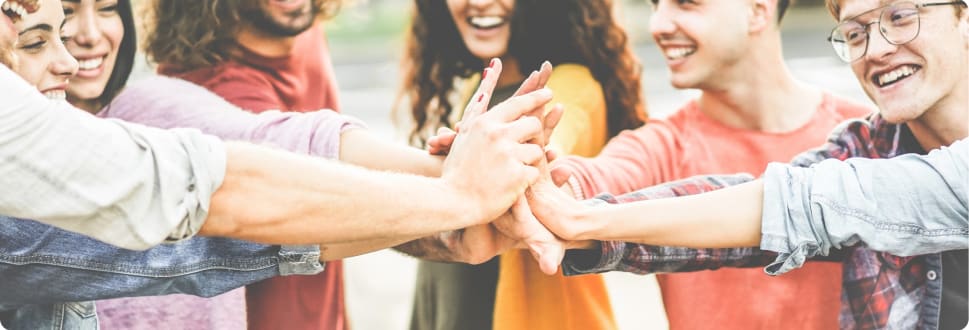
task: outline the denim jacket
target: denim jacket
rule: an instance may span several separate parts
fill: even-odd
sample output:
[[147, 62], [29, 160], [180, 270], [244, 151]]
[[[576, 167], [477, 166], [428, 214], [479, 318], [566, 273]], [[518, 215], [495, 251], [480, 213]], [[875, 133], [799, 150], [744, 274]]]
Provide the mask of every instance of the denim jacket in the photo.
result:
[[231, 239], [198, 237], [170, 245], [161, 245], [145, 251], [134, 251], [118, 248], [87, 237], [28, 220], [0, 217], [0, 301], [0, 322], [9, 329], [97, 329], [94, 303], [85, 301], [130, 296], [158, 295], [180, 293], [209, 297], [274, 276], [298, 274], [315, 274], [323, 271], [323, 264], [319, 262], [319, 246], [272, 246]]

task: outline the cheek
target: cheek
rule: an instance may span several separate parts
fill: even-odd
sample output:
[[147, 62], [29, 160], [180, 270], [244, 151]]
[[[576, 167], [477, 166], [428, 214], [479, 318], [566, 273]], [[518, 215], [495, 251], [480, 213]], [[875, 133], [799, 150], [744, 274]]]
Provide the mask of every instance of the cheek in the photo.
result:
[[122, 41], [124, 37], [124, 27], [119, 17], [111, 20], [102, 25], [104, 27], [102, 32], [106, 38], [111, 44], [113, 52], [117, 53], [120, 47]]

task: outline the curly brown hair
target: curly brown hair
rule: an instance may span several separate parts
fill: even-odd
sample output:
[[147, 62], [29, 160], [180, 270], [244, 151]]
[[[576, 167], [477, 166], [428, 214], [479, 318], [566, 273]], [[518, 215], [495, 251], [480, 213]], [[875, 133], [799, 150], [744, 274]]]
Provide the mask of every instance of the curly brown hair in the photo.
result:
[[[147, 0], [142, 5], [142, 12], [144, 33], [143, 48], [150, 61], [156, 63], [177, 64], [181, 69], [189, 70], [211, 66], [228, 59], [235, 42], [236, 34], [244, 18], [241, 14], [247, 9], [256, 6], [256, 0]], [[312, 0], [315, 6], [320, 9], [317, 19], [325, 19], [334, 16], [343, 1], [337, 0]]]
[[[587, 67], [602, 87], [607, 107], [608, 137], [614, 136], [623, 130], [639, 127], [645, 123], [646, 113], [640, 80], [642, 70], [639, 62], [633, 54], [625, 31], [614, 19], [612, 0], [517, 0], [511, 23], [512, 30], [507, 55], [517, 60], [524, 76], [547, 59], [553, 64], [576, 63]], [[454, 91], [456, 78], [466, 78], [484, 69], [484, 61], [472, 55], [463, 42], [445, 1], [439, 0], [416, 0], [402, 64], [403, 81], [397, 99], [398, 108], [410, 112], [415, 125], [410, 134], [410, 142], [415, 145], [424, 145], [428, 133], [441, 126], [453, 126], [449, 119], [454, 109], [450, 97]]]

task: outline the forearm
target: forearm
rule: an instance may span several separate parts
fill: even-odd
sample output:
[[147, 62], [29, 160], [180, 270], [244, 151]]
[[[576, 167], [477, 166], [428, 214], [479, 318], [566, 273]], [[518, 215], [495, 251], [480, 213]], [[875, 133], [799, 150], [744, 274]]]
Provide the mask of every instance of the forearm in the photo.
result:
[[586, 209], [581, 217], [587, 218], [595, 226], [585, 239], [610, 240], [633, 242], [655, 245], [692, 247], [698, 248], [747, 247], [759, 245], [763, 187], [763, 183], [757, 180], [739, 185], [697, 195], [641, 201]]
[[371, 169], [408, 173], [431, 177], [437, 177], [441, 175], [441, 168], [444, 157], [429, 155], [427, 151], [392, 142], [375, 136], [367, 130], [357, 129], [351, 129], [341, 134], [339, 159], [344, 162]]
[[779, 164], [771, 164], [764, 176], [767, 192], [765, 203], [762, 247], [783, 253], [805, 248], [825, 256], [831, 248], [838, 249], [861, 242], [874, 250], [905, 256], [934, 253], [968, 248], [969, 226], [966, 195], [969, 178], [969, 142], [964, 140], [955, 143], [951, 147], [934, 151], [926, 156], [910, 154], [888, 159], [870, 159], [854, 158], [843, 162], [834, 160], [824, 161], [811, 168], [794, 168]]
[[0, 97], [5, 105], [0, 109], [0, 169], [2, 186], [17, 188], [0, 197], [0, 214], [33, 219], [130, 249], [145, 249], [166, 240], [187, 238], [192, 235], [205, 219], [209, 194], [219, 186], [224, 169], [224, 152], [220, 141], [189, 130], [165, 131], [113, 121], [98, 119], [65, 103], [48, 100], [5, 67], [0, 65]]
[[353, 242], [326, 244], [320, 244], [320, 261], [327, 261], [338, 260], [346, 258], [352, 257], [392, 247], [396, 248], [401, 245], [405, 245], [413, 242], [415, 238], [411, 237], [400, 237], [398, 238], [378, 239]]
[[211, 214], [201, 234], [233, 237], [261, 242], [281, 244], [324, 244], [405, 237], [420, 237], [443, 231], [466, 227], [483, 220], [477, 204], [464, 199], [440, 179], [401, 174], [370, 171], [352, 166], [243, 144], [228, 144], [228, 163], [225, 182], [212, 198]]

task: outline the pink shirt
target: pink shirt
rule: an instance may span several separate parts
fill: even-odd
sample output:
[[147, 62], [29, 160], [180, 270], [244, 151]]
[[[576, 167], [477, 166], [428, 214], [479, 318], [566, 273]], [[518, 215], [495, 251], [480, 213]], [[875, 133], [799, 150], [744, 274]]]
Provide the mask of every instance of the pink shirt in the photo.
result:
[[[772, 133], [728, 127], [704, 115], [694, 100], [666, 119], [652, 120], [639, 129], [624, 132], [611, 140], [596, 158], [567, 157], [557, 164], [569, 170], [577, 180], [583, 195], [588, 198], [602, 192], [621, 194], [661, 183], [703, 174], [762, 173], [769, 162], [787, 162], [801, 152], [822, 144], [830, 131], [844, 120], [868, 115], [871, 110], [826, 94], [812, 119], [800, 128], [784, 133]], [[671, 329], [705, 329], [715, 325], [719, 329], [781, 329], [796, 323], [798, 329], [837, 329], [840, 307], [841, 267], [839, 263], [814, 262], [784, 277], [767, 277], [761, 269], [729, 269], [658, 276]], [[823, 306], [819, 308], [803, 308], [803, 306]]]

